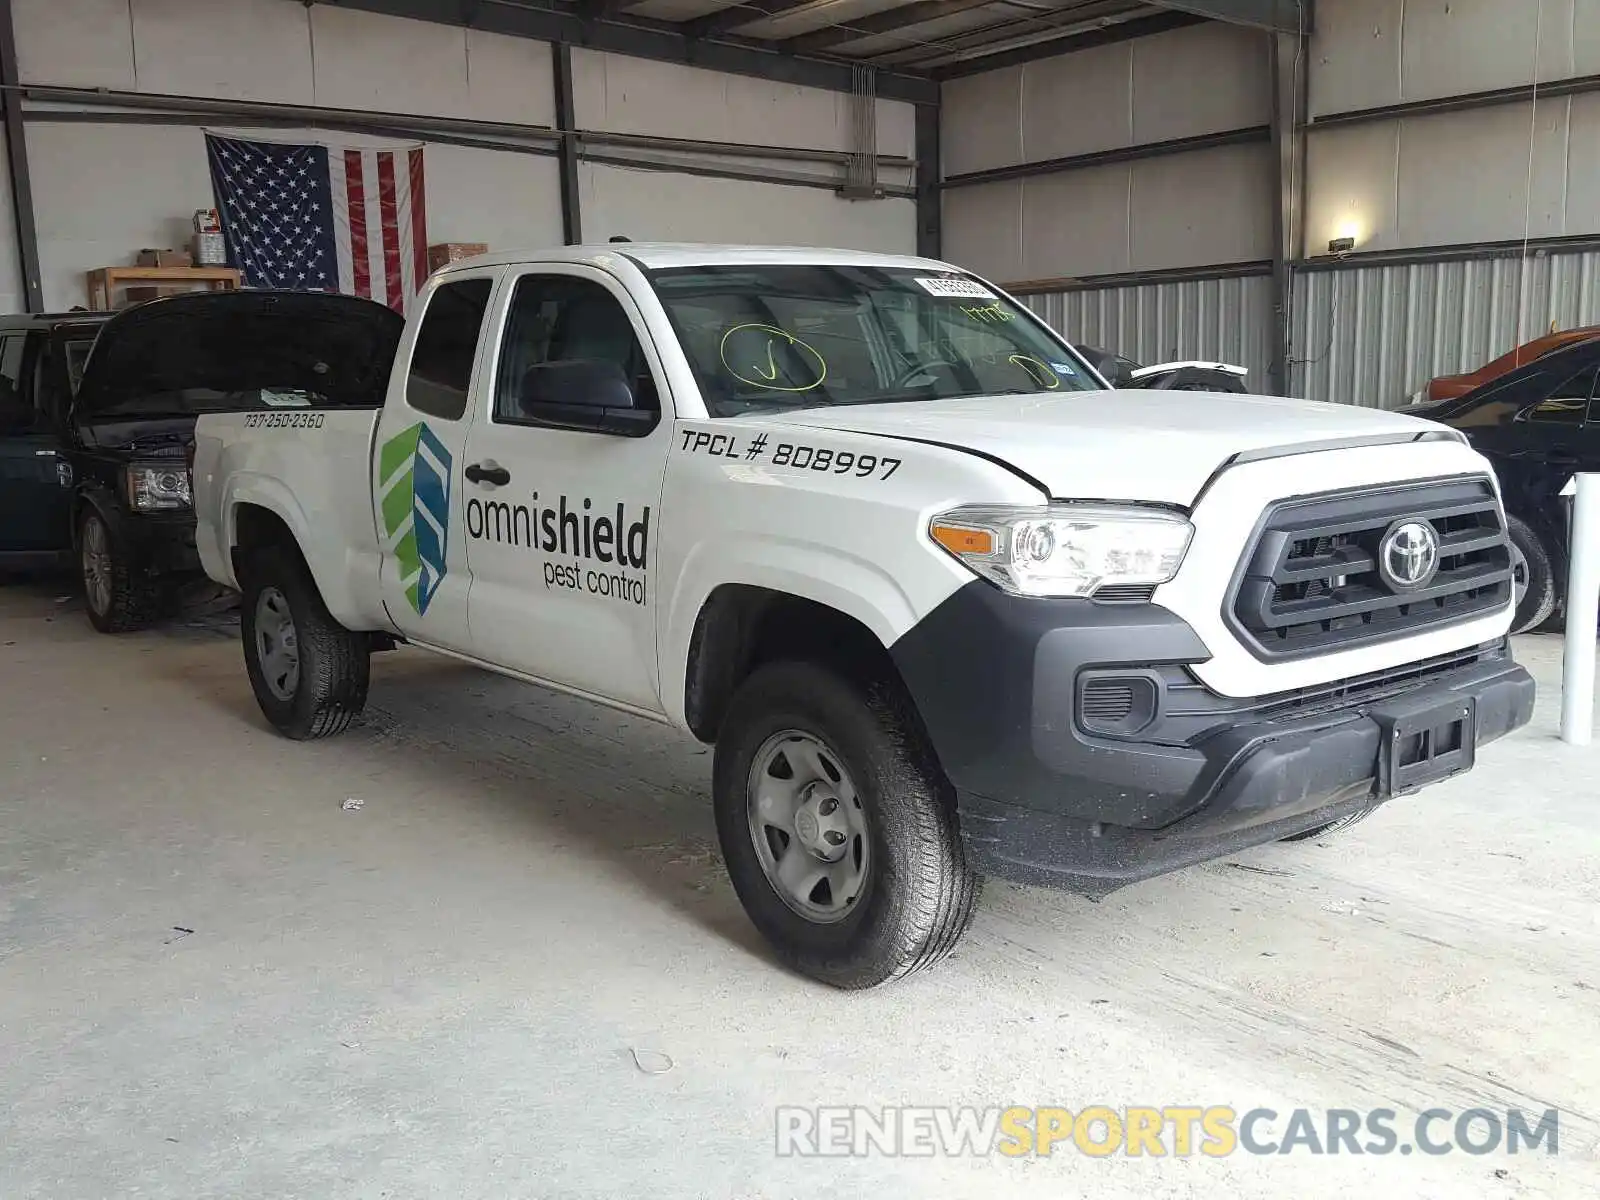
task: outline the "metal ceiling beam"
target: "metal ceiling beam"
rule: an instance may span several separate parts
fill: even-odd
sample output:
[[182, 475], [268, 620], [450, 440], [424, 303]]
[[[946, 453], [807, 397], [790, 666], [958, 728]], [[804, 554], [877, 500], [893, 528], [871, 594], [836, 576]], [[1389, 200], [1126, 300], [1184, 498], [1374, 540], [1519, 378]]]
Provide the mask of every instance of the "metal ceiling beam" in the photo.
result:
[[1064, 35], [1012, 50], [992, 53], [977, 52], [977, 56], [956, 62], [935, 71], [934, 78], [941, 81], [954, 79], [1139, 38], [1204, 23], [1206, 19], [1186, 13], [1173, 11], [1133, 20], [1098, 30]]
[[1070, 19], [1060, 10], [1033, 9], [1028, 15], [986, 25], [871, 55], [869, 61], [886, 66], [900, 66], [913, 70], [934, 70], [980, 53], [985, 54], [1024, 47], [1037, 41], [1076, 36], [1111, 28], [1117, 24], [1151, 15], [1149, 10], [1125, 0], [1098, 0], [1070, 10]]
[[[1004, 0], [920, 0], [914, 3], [851, 19], [846, 22], [787, 39], [779, 44], [783, 51], [791, 53], [807, 53], [824, 52], [847, 43], [879, 35], [894, 33], [910, 27], [977, 8], [1004, 2]], [[916, 40], [908, 34], [908, 43]]]
[[1314, 31], [1313, 0], [1145, 0], [1154, 6], [1188, 13], [1233, 24], [1245, 25], [1277, 33], [1297, 34], [1303, 32], [1308, 34]]
[[706, 38], [715, 37], [742, 26], [814, 5], [819, 0], [741, 0], [731, 6], [681, 24], [685, 34], [692, 38]]
[[[473, 26], [479, 30], [658, 61], [689, 65], [720, 72], [846, 93], [853, 90], [855, 64], [842, 60], [779, 54], [761, 43], [733, 38], [699, 40], [686, 34], [686, 25], [626, 15], [600, 20], [586, 20], [575, 10], [557, 11], [501, 0], [486, 0]], [[462, 25], [459, 0], [337, 0], [340, 7], [458, 27]], [[876, 88], [878, 97], [917, 104], [937, 104], [938, 84], [928, 76], [892, 71], [876, 72]]]

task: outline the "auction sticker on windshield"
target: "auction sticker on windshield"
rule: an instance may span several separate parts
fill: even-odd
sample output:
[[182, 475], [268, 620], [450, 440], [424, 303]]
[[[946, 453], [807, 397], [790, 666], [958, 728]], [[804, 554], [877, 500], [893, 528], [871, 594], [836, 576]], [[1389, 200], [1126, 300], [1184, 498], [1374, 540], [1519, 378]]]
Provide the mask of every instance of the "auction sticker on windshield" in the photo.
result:
[[997, 298], [995, 293], [973, 280], [957, 278], [927, 277], [919, 277], [914, 281], [931, 295], [938, 297], [953, 298], [974, 298], [992, 300]]

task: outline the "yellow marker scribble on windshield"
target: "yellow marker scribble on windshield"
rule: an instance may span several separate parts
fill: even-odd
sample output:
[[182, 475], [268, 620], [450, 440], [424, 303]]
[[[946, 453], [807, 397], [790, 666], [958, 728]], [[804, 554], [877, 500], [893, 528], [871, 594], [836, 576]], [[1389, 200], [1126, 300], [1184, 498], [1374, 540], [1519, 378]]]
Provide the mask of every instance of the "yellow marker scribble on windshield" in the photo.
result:
[[[719, 347], [721, 362], [726, 370], [741, 382], [758, 389], [790, 393], [810, 391], [820, 386], [827, 377], [827, 362], [817, 350], [791, 333], [778, 327], [759, 323], [746, 323], [729, 328], [723, 335]], [[807, 374], [814, 373], [816, 378], [781, 385], [776, 382], [783, 372], [776, 360], [781, 346], [785, 348], [786, 356], [798, 362]]]
[[1027, 355], [1013, 354], [1007, 360], [1026, 371], [1041, 389], [1052, 390], [1060, 387], [1060, 377], [1042, 361]]
[[986, 306], [962, 306], [961, 311], [974, 320], [986, 323], [1003, 323], [1013, 321], [1013, 314], [1005, 310], [998, 301]]

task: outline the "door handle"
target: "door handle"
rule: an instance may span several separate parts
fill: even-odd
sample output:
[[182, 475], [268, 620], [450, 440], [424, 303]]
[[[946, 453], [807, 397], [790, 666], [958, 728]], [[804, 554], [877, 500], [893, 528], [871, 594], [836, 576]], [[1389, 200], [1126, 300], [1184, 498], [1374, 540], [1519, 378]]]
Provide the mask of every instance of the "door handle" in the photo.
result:
[[469, 482], [494, 486], [502, 486], [510, 483], [511, 478], [509, 470], [490, 463], [477, 463], [465, 467], [464, 476]]

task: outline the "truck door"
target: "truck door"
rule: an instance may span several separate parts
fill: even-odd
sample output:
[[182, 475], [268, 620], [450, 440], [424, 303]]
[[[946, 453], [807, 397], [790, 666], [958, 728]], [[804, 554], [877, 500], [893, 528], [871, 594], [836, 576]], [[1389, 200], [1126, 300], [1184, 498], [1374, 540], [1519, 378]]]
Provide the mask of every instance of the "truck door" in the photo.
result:
[[[656, 668], [654, 556], [670, 425], [658, 388], [662, 369], [637, 308], [627, 291], [601, 271], [575, 264], [530, 270], [508, 279], [502, 292], [503, 330], [495, 371], [479, 393], [480, 415], [468, 434], [463, 510], [472, 580], [471, 623], [476, 656], [550, 682], [655, 712], [661, 711]], [[561, 363], [592, 372], [597, 363], [619, 367], [637, 402], [652, 415], [630, 434], [560, 426], [524, 407], [531, 381], [567, 378]]]
[[475, 415], [468, 401], [476, 374], [484, 369], [484, 326], [495, 281], [492, 269], [466, 276], [453, 275], [419, 295], [420, 316], [413, 321], [399, 348], [399, 361], [408, 364], [404, 373], [396, 369], [377, 432], [372, 484], [380, 549], [380, 590], [391, 621], [409, 638], [421, 644], [470, 654], [467, 599], [470, 581], [460, 487], [468, 431]]
[[44, 554], [69, 548], [72, 478], [60, 453], [60, 441], [47, 412], [39, 405], [43, 397], [33, 381], [35, 363], [41, 359], [42, 339], [35, 338], [35, 347], [29, 347], [27, 334], [19, 332], [0, 338], [0, 553]]

